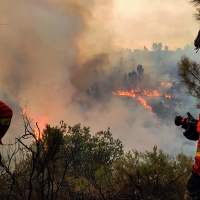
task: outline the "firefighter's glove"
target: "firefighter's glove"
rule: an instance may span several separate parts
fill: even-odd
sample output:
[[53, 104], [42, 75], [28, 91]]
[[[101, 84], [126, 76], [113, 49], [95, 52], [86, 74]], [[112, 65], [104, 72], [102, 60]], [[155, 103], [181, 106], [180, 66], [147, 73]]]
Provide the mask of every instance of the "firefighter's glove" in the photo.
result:
[[185, 127], [184, 125], [181, 127], [185, 129], [185, 133], [184, 131], [183, 134], [187, 139], [197, 141], [199, 138], [199, 134], [196, 130], [197, 128], [195, 124], [191, 125], [189, 125]]

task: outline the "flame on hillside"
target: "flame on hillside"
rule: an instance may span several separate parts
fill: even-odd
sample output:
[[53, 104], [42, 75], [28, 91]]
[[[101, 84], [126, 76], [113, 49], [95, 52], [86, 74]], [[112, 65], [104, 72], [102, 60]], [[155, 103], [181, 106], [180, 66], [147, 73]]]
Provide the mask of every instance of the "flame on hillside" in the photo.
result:
[[156, 114], [152, 112], [152, 107], [148, 105], [147, 106], [146, 100], [139, 96], [137, 100], [141, 101], [140, 102], [143, 106], [154, 114]]
[[[147, 103], [145, 99], [140, 96], [153, 97], [158, 97], [160, 96], [161, 98], [161, 95], [159, 93], [157, 90], [149, 91], [137, 89], [134, 90], [126, 91], [120, 90], [116, 92], [112, 92], [113, 95], [124, 96], [131, 97], [137, 99], [140, 103], [142, 105], [152, 113], [155, 114], [152, 110], [152, 107], [149, 105]], [[168, 94], [164, 94], [163, 96], [162, 94], [162, 97], [164, 97], [168, 99], [172, 98], [170, 97], [172, 96]]]
[[146, 100], [140, 96], [139, 96], [136, 98], [136, 94], [142, 95], [145, 96], [159, 96], [158, 92], [156, 90], [149, 92], [148, 92], [145, 90], [140, 91], [139, 88], [138, 90], [124, 91], [120, 90], [116, 92], [112, 92], [113, 95], [125, 96], [135, 98], [147, 109], [153, 114], [156, 114], [152, 112], [152, 108], [151, 106], [147, 104]]
[[24, 118], [25, 119], [25, 123], [27, 123], [31, 125], [31, 122], [35, 122], [36, 125], [32, 128], [30, 128], [34, 131], [32, 132], [34, 135], [36, 140], [42, 139], [42, 132], [45, 127], [45, 125], [46, 125], [49, 118], [46, 116], [41, 117], [37, 117], [33, 115], [28, 115], [28, 110], [26, 106], [25, 107], [22, 111], [21, 109], [21, 114]]
[[135, 94], [135, 91], [134, 90], [128, 91], [122, 91], [120, 90], [116, 92], [112, 92], [112, 94], [117, 95], [124, 96], [133, 97], [137, 96]]
[[42, 139], [42, 136], [43, 130], [45, 127], [49, 118], [46, 116], [42, 116], [44, 117], [33, 117], [32, 119], [36, 122], [36, 126], [34, 128], [34, 133], [37, 140]]
[[126, 96], [132, 97], [136, 97], [134, 96], [139, 95], [151, 97], [156, 96], [160, 96], [157, 90], [149, 91], [137, 89], [135, 90], [126, 91], [120, 90], [116, 92], [111, 92], [115, 95]]

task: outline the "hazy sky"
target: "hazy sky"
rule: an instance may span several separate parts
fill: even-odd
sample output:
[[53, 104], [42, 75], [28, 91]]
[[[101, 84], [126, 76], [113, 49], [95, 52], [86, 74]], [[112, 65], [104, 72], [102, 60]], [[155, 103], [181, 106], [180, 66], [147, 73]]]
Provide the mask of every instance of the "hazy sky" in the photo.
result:
[[[0, 10], [2, 14], [0, 22], [3, 23], [10, 23], [10, 26], [14, 26], [17, 24], [10, 18], [3, 13], [6, 11], [10, 11], [6, 14], [16, 17], [19, 13], [24, 14], [24, 18], [29, 17], [35, 17], [33, 11], [36, 6], [41, 4], [45, 8], [51, 9], [52, 13], [58, 9], [66, 11], [68, 6], [72, 7], [71, 11], [79, 15], [87, 26], [87, 32], [82, 32], [82, 37], [79, 41], [80, 49], [84, 52], [88, 48], [101, 51], [110, 48], [129, 48], [133, 49], [146, 47], [150, 49], [153, 42], [161, 42], [165, 45], [169, 46], [170, 49], [175, 49], [179, 47], [183, 48], [187, 44], [193, 42], [199, 28], [198, 24], [193, 16], [196, 10], [189, 2], [189, 0], [170, 0], [166, 1], [162, 0], [91, 0], [84, 1], [76, 0], [59, 0], [55, 1], [51, 0], [45, 1], [29, 1], [29, 3], [20, 0], [18, 6], [20, 10], [14, 10], [10, 7], [13, 5], [13, 0], [10, 0], [3, 4]], [[22, 9], [27, 9], [28, 7], [29, 13]], [[2, 30], [6, 34], [6, 30]], [[44, 16], [46, 11], [44, 10]], [[24, 6], [26, 3], [27, 7]]]
[[[105, 13], [109, 16], [107, 22], [104, 19], [105, 25], [109, 30], [109, 25], [111, 29], [110, 31], [114, 32], [115, 36], [113, 40], [113, 45], [117, 47], [130, 48], [143, 48], [144, 44], [150, 49], [153, 42], [161, 42], [165, 45], [169, 46], [171, 49], [175, 49], [178, 47], [183, 47], [187, 44], [193, 42], [199, 28], [198, 24], [193, 16], [196, 10], [190, 3], [189, 5], [189, 0], [170, 0], [166, 1], [162, 0], [114, 0], [112, 3], [110, 13]], [[101, 12], [97, 14], [100, 19], [104, 12]]]
[[162, 0], [115, 0], [114, 5], [113, 14], [114, 12], [113, 24], [117, 33], [116, 44], [118, 47], [122, 43], [124, 47], [129, 46], [132, 48], [136, 48], [144, 46], [151, 47], [151, 42], [162, 42], [167, 45], [172, 49], [179, 47], [182, 47], [186, 44], [192, 42], [198, 30], [199, 26], [195, 20], [193, 16], [195, 9], [189, 2], [188, 0], [170, 0], [166, 1]]
[[[187, 44], [191, 44], [196, 36], [200, 25], [195, 21], [194, 14], [197, 10], [189, 2], [189, 0], [170, 0], [166, 1], [162, 0], [106, 0], [89, 0], [82, 3], [78, 0], [73, 3], [77, 9], [78, 6], [83, 11], [82, 15], [87, 26], [87, 31], [82, 33], [82, 40], [79, 39], [80, 50], [85, 55], [87, 51], [99, 52], [112, 49], [129, 48], [134, 49], [146, 47], [151, 50], [151, 46], [153, 42], [162, 42], [163, 46], [167, 45], [172, 51], [179, 47], [182, 48]], [[69, 2], [69, 0], [64, 1], [61, 0], [57, 2]]]

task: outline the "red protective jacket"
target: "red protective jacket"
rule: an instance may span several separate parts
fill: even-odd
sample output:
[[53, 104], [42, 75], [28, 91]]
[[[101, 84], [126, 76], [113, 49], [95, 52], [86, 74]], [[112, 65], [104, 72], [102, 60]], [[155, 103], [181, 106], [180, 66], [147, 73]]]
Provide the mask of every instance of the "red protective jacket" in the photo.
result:
[[10, 125], [13, 114], [12, 109], [7, 105], [1, 101], [0, 102], [0, 144], [2, 144], [2, 141], [1, 140], [7, 131]]

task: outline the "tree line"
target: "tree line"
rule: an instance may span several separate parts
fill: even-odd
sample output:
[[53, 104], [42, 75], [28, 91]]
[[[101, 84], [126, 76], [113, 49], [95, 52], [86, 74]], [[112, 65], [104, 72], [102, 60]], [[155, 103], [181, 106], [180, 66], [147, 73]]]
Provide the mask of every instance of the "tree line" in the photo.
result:
[[123, 58], [121, 58], [120, 61], [119, 66], [116, 66], [113, 70], [111, 74], [109, 76], [105, 77], [104, 82], [100, 81], [98, 81], [98, 70], [95, 69], [93, 74], [96, 80], [90, 87], [91, 88], [86, 89], [86, 95], [95, 99], [98, 100], [102, 99], [104, 94], [106, 94], [108, 95], [113, 91], [121, 89], [126, 90], [132, 90], [136, 89], [136, 88], [141, 81], [144, 76], [144, 69], [142, 65], [141, 64], [137, 65], [136, 70], [133, 69], [133, 70], [124, 73], [123, 66]]
[[[7, 153], [2, 154], [0, 158], [0, 199], [35, 199], [46, 200], [63, 199], [70, 200], [74, 199], [87, 200], [99, 199], [106, 200], [136, 200], [147, 199], [156, 200], [169, 199], [178, 200], [183, 199], [186, 182], [191, 172], [191, 167], [193, 159], [181, 153], [173, 156], [165, 153], [156, 146], [150, 151], [141, 152], [134, 150], [124, 153], [122, 141], [114, 138], [109, 128], [105, 131], [101, 131], [94, 134], [90, 134], [90, 128], [77, 124], [73, 126], [68, 126], [62, 120], [59, 126], [53, 127], [47, 124], [44, 130], [40, 130], [37, 125], [37, 131], [32, 128], [29, 118], [25, 114], [23, 116], [25, 131], [23, 135], [17, 138], [14, 144], [10, 144], [7, 149]], [[32, 143], [28, 144], [31, 139]]]

